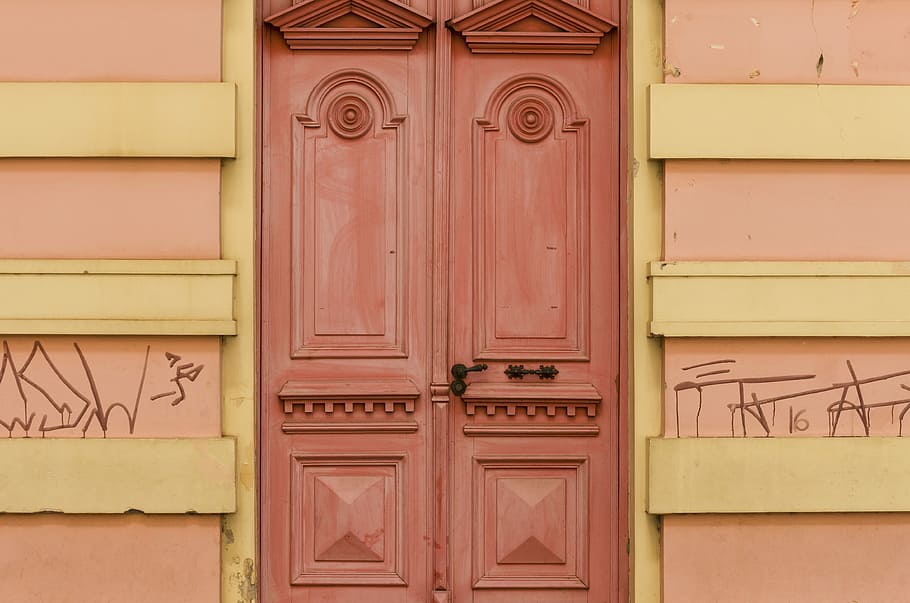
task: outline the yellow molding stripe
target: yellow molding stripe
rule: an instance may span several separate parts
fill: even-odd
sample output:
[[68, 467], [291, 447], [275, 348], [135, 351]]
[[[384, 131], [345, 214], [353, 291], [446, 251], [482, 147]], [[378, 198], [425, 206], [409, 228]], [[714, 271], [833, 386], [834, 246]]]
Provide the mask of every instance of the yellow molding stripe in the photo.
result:
[[160, 319], [138, 320], [96, 319], [0, 319], [0, 333], [7, 335], [160, 335], [186, 336], [209, 335], [234, 335], [236, 331], [236, 322], [232, 320], [164, 320]]
[[233, 261], [218, 260], [180, 261], [138, 260], [0, 260], [0, 289], [5, 293], [0, 298], [0, 332], [8, 334], [119, 334], [230, 335], [236, 331], [233, 315], [233, 283], [236, 267]]
[[159, 83], [141, 82], [0, 82], [0, 157], [233, 157], [235, 153], [235, 86], [230, 83], [213, 82]]
[[663, 367], [661, 341], [649, 337], [650, 303], [651, 292], [647, 276], [648, 263], [661, 257], [663, 246], [663, 162], [648, 159], [648, 105], [649, 87], [654, 83], [663, 81], [664, 2], [649, 0], [628, 0], [628, 26], [620, 39], [626, 42], [629, 97], [627, 132], [632, 157], [627, 176], [628, 196], [623, 201], [628, 209], [627, 234], [629, 285], [629, 365], [630, 375], [628, 408], [631, 434], [629, 511], [631, 527], [629, 600], [635, 603], [660, 603], [662, 596], [660, 526], [659, 519], [646, 513], [647, 476], [647, 438], [661, 434], [662, 424]]
[[234, 473], [235, 441], [231, 438], [167, 439], [122, 439], [17, 438], [0, 440], [0, 513], [62, 512], [110, 514], [136, 510], [148, 513], [226, 513], [235, 510], [235, 478]]
[[809, 275], [822, 276], [875, 276], [910, 275], [910, 262], [886, 262], [882, 261], [854, 262], [835, 261], [829, 262], [794, 261], [694, 261], [678, 262], [656, 261], [649, 264], [649, 276], [805, 276]]
[[105, 260], [80, 259], [0, 259], [0, 274], [165, 274], [174, 275], [183, 274], [192, 275], [207, 274], [211, 275], [236, 274], [236, 261], [228, 260]]
[[910, 160], [910, 121], [905, 118], [910, 101], [910, 86], [787, 85], [731, 84], [657, 84], [650, 87], [650, 154], [653, 159], [696, 158], [840, 159], [873, 159]]
[[705, 513], [862, 512], [910, 512], [910, 438], [834, 438], [717, 438], [651, 439], [649, 443], [649, 485], [648, 512], [654, 514]]
[[257, 445], [256, 430], [258, 423], [256, 396], [257, 353], [256, 278], [258, 161], [257, 142], [257, 75], [259, 34], [263, 15], [258, 14], [264, 3], [241, 0], [224, 0], [222, 4], [222, 78], [236, 84], [238, 109], [236, 116], [237, 160], [223, 162], [221, 173], [221, 236], [223, 257], [236, 259], [238, 267], [235, 283], [235, 315], [238, 325], [237, 336], [223, 339], [221, 380], [222, 402], [222, 434], [237, 437], [236, 473], [238, 477], [237, 511], [223, 518], [221, 557], [221, 600], [227, 602], [241, 601], [251, 603], [257, 598], [257, 560], [259, 525], [257, 514]]
[[837, 263], [833, 262], [653, 262], [650, 267], [652, 287], [652, 310], [651, 335], [678, 337], [825, 336], [910, 336], [910, 264], [902, 262]]

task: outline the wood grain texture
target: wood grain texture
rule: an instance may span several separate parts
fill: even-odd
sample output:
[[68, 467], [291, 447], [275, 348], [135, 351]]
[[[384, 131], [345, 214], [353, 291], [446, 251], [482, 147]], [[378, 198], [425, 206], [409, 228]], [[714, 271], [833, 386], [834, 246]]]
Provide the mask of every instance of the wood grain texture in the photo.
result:
[[[301, 40], [310, 47], [292, 49], [281, 29], [265, 26], [263, 42], [263, 155], [262, 290], [262, 552], [261, 597], [265, 600], [335, 599], [353, 595], [365, 601], [428, 599], [431, 588], [431, 494], [435, 481], [430, 469], [430, 298], [432, 163], [432, 35], [399, 31], [386, 20], [403, 18], [428, 25], [431, 8], [422, 0], [407, 6], [392, 2], [309, 2], [293, 6], [291, 0], [266, 0], [262, 15], [305, 15]], [[304, 459], [302, 473], [292, 478], [290, 457]], [[322, 44], [336, 45], [333, 51], [312, 50]], [[288, 505], [289, 497], [297, 497], [295, 511]]]

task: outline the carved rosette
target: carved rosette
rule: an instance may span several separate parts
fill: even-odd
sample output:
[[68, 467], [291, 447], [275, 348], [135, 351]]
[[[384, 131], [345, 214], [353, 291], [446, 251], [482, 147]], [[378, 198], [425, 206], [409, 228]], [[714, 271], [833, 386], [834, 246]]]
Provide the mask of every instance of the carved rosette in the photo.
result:
[[527, 96], [518, 99], [510, 106], [508, 118], [508, 126], [512, 134], [518, 139], [528, 143], [535, 143], [549, 135], [553, 128], [554, 120], [553, 110], [544, 98], [533, 96]]
[[353, 94], [344, 94], [335, 99], [328, 111], [328, 117], [329, 125], [336, 134], [344, 138], [353, 139], [361, 137], [373, 128], [373, 116], [371, 106], [363, 97]]

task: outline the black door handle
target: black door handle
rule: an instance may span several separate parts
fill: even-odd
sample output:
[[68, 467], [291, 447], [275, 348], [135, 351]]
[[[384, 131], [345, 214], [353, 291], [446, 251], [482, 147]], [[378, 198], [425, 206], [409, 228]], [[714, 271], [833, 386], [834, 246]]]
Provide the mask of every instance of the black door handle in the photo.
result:
[[466, 390], [467, 384], [464, 380], [469, 372], [479, 372], [484, 371], [489, 367], [482, 363], [469, 367], [460, 363], [452, 366], [451, 373], [454, 379], [450, 384], [450, 389], [454, 395], [461, 396]]

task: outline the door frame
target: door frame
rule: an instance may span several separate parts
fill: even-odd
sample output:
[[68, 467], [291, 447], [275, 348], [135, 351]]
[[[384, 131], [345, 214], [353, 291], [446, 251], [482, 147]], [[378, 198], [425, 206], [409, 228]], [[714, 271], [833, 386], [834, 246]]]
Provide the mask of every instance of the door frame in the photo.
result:
[[[636, 272], [630, 264], [634, 257], [632, 250], [633, 232], [630, 216], [633, 168], [640, 161], [633, 156], [632, 85], [632, 22], [630, 6], [634, 0], [618, 0], [618, 26], [614, 32], [618, 39], [618, 91], [619, 129], [617, 157], [618, 263], [619, 334], [617, 395], [619, 400], [617, 427], [618, 514], [616, 520], [619, 549], [617, 553], [618, 588], [617, 601], [631, 601], [634, 597], [631, 586], [634, 529], [632, 507], [634, 502], [632, 486], [635, 468], [632, 415], [633, 393], [630, 386], [632, 382], [633, 314], [632, 286], [628, 279]], [[265, 50], [266, 14], [263, 0], [256, 0], [253, 12], [254, 24], [253, 89], [254, 107], [253, 115], [255, 220], [253, 341], [254, 393], [255, 550], [255, 576], [262, 576], [262, 531], [261, 511], [265, 494], [261, 479], [263, 472], [262, 440], [266, 435], [264, 431], [262, 393], [263, 356], [261, 349], [263, 239], [262, 235], [264, 180], [262, 143], [267, 114], [263, 101], [263, 90], [269, 74]], [[256, 600], [262, 601], [261, 580], [255, 579]], [[647, 300], [637, 300], [642, 305]]]

